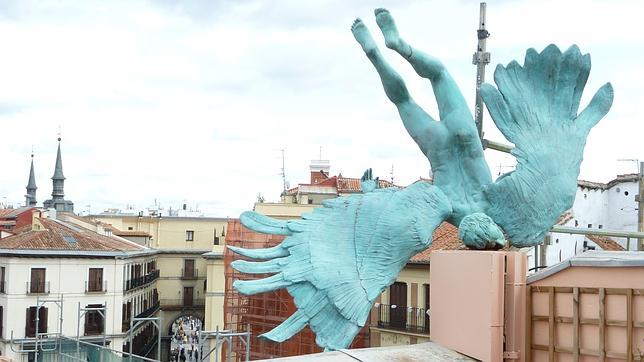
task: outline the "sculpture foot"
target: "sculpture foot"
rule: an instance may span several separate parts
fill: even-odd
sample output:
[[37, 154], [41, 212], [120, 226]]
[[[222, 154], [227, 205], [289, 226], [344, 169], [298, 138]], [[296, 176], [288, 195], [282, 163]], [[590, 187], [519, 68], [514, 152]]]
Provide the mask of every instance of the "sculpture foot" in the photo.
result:
[[362, 21], [361, 19], [357, 18], [352, 25], [351, 30], [354, 36], [357, 41], [361, 46], [363, 50], [366, 54], [370, 54], [375, 52], [378, 50], [377, 46], [372, 37], [369, 31]]
[[411, 49], [400, 37], [394, 20], [389, 11], [383, 8], [379, 8], [374, 11], [376, 18], [376, 22], [382, 31], [385, 41], [387, 47], [400, 53], [407, 56], [411, 55]]

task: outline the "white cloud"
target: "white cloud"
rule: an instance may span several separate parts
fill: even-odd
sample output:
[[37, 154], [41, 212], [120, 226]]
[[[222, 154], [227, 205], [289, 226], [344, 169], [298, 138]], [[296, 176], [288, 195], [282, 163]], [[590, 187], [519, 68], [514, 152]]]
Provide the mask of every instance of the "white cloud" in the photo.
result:
[[[272, 201], [280, 195], [281, 148], [286, 149], [286, 170], [292, 184], [308, 180], [308, 161], [318, 155], [320, 144], [334, 171], [357, 177], [369, 166], [386, 179], [393, 163], [397, 182], [405, 184], [427, 174], [428, 163], [405, 132], [394, 107], [387, 101], [375, 72], [348, 31], [354, 17], [363, 18], [381, 44], [371, 6], [363, 2], [329, 1], [256, 1], [66, 1], [15, 1], [3, 2], [0, 32], [11, 35], [0, 39], [3, 55], [0, 60], [0, 119], [5, 126], [5, 140], [0, 146], [4, 161], [0, 195], [15, 203], [22, 202], [27, 179], [31, 144], [35, 146], [38, 199], [41, 203], [50, 194], [58, 125], [62, 125], [66, 193], [80, 210], [90, 203], [94, 212], [109, 206], [123, 207], [126, 203], [146, 207], [156, 198], [168, 205], [186, 199], [219, 216], [234, 216], [251, 206], [259, 191]], [[613, 110], [589, 137], [581, 178], [605, 181], [627, 166], [617, 166], [616, 158], [644, 158], [638, 135], [642, 133], [640, 106], [644, 58], [638, 26], [644, 5], [634, 1], [608, 1], [537, 2], [515, 1], [488, 3], [489, 46], [494, 64], [522, 58], [527, 47], [540, 49], [552, 41], [565, 48], [574, 42], [593, 56], [593, 68], [584, 99], [586, 103], [601, 84], [612, 80], [617, 93]], [[471, 65], [478, 15], [478, 1], [437, 1], [421, 2], [382, 1], [396, 15], [401, 31], [415, 46], [436, 55], [446, 63], [467, 99], [473, 101], [475, 68]], [[394, 67], [400, 72], [417, 102], [433, 115], [437, 114], [429, 82], [417, 77], [409, 65], [390, 51], [383, 50]], [[511, 157], [487, 151], [491, 170], [514, 163]], [[485, 134], [496, 140], [502, 139], [487, 117]]]

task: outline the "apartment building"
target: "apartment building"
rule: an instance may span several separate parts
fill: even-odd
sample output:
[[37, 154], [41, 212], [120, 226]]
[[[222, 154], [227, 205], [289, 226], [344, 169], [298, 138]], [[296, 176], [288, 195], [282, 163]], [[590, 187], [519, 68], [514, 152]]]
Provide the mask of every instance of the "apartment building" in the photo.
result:
[[[158, 306], [158, 293], [156, 289], [156, 251], [118, 237], [105, 235], [59, 219], [52, 215], [35, 214], [31, 226], [23, 231], [0, 240], [0, 338], [0, 352], [14, 361], [31, 361], [34, 357], [34, 347], [38, 341], [40, 354], [42, 348], [52, 349], [59, 334], [74, 339], [78, 333], [83, 341], [102, 344], [104, 340], [109, 347], [115, 350], [129, 350], [129, 342], [126, 337], [131, 316], [154, 315]], [[148, 324], [138, 328], [133, 337], [133, 350], [140, 354], [156, 342], [152, 326]], [[79, 312], [86, 312], [79, 319]]]

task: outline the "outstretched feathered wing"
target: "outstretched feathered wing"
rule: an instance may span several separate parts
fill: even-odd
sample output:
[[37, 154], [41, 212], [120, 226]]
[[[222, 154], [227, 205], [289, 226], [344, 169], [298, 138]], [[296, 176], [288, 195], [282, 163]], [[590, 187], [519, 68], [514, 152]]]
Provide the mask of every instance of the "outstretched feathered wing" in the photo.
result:
[[501, 177], [485, 191], [490, 207], [485, 211], [507, 233], [512, 244], [518, 246], [529, 246], [539, 244], [560, 215], [572, 206], [576, 190], [576, 184], [587, 136], [590, 130], [609, 110], [613, 99], [613, 92], [610, 82], [601, 87], [585, 110], [578, 114], [579, 104], [590, 70], [590, 56], [581, 54], [578, 48], [574, 45], [563, 53], [554, 45], [549, 45], [541, 53], [528, 49], [523, 67], [514, 61], [505, 66], [497, 66], [494, 76], [498, 89], [488, 84], [481, 85], [481, 93], [494, 122], [507, 139], [516, 146], [512, 151], [517, 160], [516, 170]]
[[265, 249], [244, 249], [228, 246], [233, 251], [248, 258], [268, 260], [263, 262], [235, 261], [232, 265], [236, 270], [246, 273], [276, 273], [268, 278], [249, 281], [235, 281], [234, 286], [240, 293], [249, 295], [284, 288], [292, 295], [298, 310], [280, 325], [262, 336], [278, 343], [288, 339], [307, 325], [316, 333], [316, 344], [327, 349], [347, 348], [366, 321], [375, 300], [396, 278], [411, 256], [427, 248], [431, 243], [433, 230], [451, 214], [451, 207], [447, 198], [437, 187], [425, 182], [419, 182], [401, 190], [392, 188], [328, 200], [300, 220], [280, 221], [252, 212], [246, 212], [241, 215], [241, 223], [255, 231], [289, 236], [280, 245]]

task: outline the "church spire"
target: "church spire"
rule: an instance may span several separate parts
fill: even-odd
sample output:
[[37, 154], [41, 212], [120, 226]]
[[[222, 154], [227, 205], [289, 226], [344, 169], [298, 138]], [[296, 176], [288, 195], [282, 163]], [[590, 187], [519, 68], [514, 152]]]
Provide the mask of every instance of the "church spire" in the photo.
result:
[[61, 153], [61, 146], [60, 148], [61, 137], [58, 137], [58, 146], [57, 155], [54, 174], [52, 178], [53, 181], [60, 180], [64, 182], [65, 178], [63, 174], [62, 160]]
[[63, 172], [61, 150], [61, 138], [59, 134], [58, 141], [58, 145], [56, 161], [54, 174], [51, 179], [53, 184], [52, 199], [44, 201], [43, 205], [46, 209], [53, 208], [58, 211], [73, 212], [73, 201], [65, 200], [64, 185], [65, 178]]
[[29, 176], [28, 184], [26, 188], [28, 193], [25, 196], [25, 206], [35, 206], [37, 202], [36, 199], [36, 193], [37, 187], [35, 182], [34, 165], [33, 161], [34, 155], [32, 150], [31, 159], [31, 164]]

